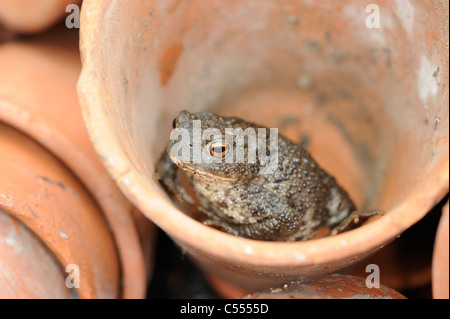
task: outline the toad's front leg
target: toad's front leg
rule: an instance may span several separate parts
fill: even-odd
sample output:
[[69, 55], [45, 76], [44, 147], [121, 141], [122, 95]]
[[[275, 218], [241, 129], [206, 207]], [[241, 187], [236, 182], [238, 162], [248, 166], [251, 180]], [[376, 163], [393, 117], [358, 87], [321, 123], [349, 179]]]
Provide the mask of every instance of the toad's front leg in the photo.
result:
[[351, 213], [348, 217], [344, 219], [336, 225], [333, 225], [331, 231], [331, 235], [335, 235], [347, 230], [349, 230], [359, 225], [365, 220], [366, 220], [370, 217], [376, 215], [384, 215], [384, 212], [380, 210], [376, 209], [377, 210], [371, 210], [360, 212], [356, 211]]

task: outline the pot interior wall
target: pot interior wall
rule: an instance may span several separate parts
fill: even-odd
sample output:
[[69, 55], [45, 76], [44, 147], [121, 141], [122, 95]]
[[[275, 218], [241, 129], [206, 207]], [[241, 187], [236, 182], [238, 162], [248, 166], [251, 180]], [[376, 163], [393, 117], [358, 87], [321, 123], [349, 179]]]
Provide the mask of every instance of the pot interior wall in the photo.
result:
[[118, 137], [136, 169], [151, 185], [155, 164], [168, 142], [173, 117], [182, 109], [194, 111], [206, 110], [239, 117], [271, 127], [278, 127], [281, 133], [305, 146], [325, 169], [333, 175], [349, 192], [360, 208], [378, 207], [389, 212], [421, 187], [431, 171], [442, 164], [441, 155], [448, 152], [448, 10], [436, 2], [414, 1], [379, 1], [381, 28], [367, 28], [365, 22], [371, 12], [366, 12], [366, 3], [359, 1], [199, 1], [173, 1], [135, 2], [112, 1], [102, 24], [104, 51], [101, 70], [110, 104], [105, 106]]

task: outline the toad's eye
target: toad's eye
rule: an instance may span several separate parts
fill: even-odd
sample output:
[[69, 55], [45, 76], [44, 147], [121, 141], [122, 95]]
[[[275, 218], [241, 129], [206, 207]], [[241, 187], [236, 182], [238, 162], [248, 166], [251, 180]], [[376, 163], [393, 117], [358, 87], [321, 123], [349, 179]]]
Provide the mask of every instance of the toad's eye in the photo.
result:
[[177, 128], [177, 126], [178, 122], [176, 118], [175, 118], [172, 123], [172, 125], [173, 129]]
[[210, 152], [212, 156], [219, 157], [224, 157], [227, 153], [229, 149], [228, 145], [225, 142], [221, 141], [217, 141], [219, 142], [215, 142], [211, 143], [210, 148]]

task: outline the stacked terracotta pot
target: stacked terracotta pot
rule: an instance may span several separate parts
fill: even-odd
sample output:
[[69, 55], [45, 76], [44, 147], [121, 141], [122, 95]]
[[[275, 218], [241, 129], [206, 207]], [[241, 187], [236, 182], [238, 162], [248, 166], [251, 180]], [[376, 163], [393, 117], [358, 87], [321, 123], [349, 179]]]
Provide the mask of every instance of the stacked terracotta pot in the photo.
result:
[[66, 5], [74, 1], [0, 1], [0, 204], [0, 298], [144, 298], [150, 273], [154, 236], [154, 228], [121, 193], [102, 165], [87, 135], [77, 98], [76, 85], [81, 69], [77, 29], [70, 30], [63, 25], [47, 29], [66, 14]]
[[[381, 26], [374, 26], [366, 4], [358, 0], [334, 1], [281, 1], [163, 0], [141, 1], [84, 0], [81, 15], [80, 44], [78, 48], [78, 30], [69, 30], [64, 26], [26, 40], [11, 40], [15, 33], [40, 32], [65, 15], [66, 1], [45, 1], [47, 7], [38, 9], [24, 0], [32, 11], [45, 10], [46, 21], [31, 19], [27, 12], [13, 9], [17, 2], [0, 0], [0, 22], [6, 42], [0, 44], [0, 133], [1, 153], [0, 206], [0, 252], [1, 280], [6, 281], [5, 297], [73, 297], [92, 298], [143, 297], [152, 242], [150, 220], [166, 232], [203, 271], [212, 286], [225, 297], [280, 298], [404, 298], [401, 294], [383, 285], [392, 285], [395, 290], [413, 286], [398, 278], [415, 278], [416, 286], [432, 282], [434, 298], [448, 298], [448, 206], [437, 231], [427, 236], [436, 237], [432, 258], [421, 275], [392, 267], [399, 236], [421, 220], [449, 191], [448, 7], [445, 1], [378, 1], [382, 13]], [[200, 223], [178, 209], [153, 177], [156, 163], [167, 143], [173, 118], [182, 108], [237, 116], [271, 127], [278, 127], [283, 135], [306, 146], [319, 163], [347, 189], [359, 208], [381, 208], [385, 215], [351, 231], [334, 236], [300, 242], [265, 242], [234, 237]], [[382, 285], [374, 291], [365, 280], [366, 264], [380, 266]], [[42, 268], [40, 278], [55, 278], [56, 287], [36, 284], [33, 271], [22, 265], [32, 262]], [[68, 289], [68, 270], [80, 270], [80, 288]]]

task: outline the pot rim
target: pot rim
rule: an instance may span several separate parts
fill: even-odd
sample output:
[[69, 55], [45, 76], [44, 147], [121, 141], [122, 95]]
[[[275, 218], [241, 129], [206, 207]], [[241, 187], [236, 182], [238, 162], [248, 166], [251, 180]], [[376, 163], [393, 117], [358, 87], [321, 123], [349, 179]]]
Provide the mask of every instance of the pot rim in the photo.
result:
[[445, 150], [441, 156], [443, 169], [431, 181], [427, 182], [427, 192], [416, 190], [402, 203], [378, 219], [363, 226], [332, 237], [328, 237], [300, 242], [272, 242], [247, 239], [231, 235], [202, 224], [175, 208], [155, 185], [151, 185], [133, 169], [133, 165], [126, 155], [114, 133], [113, 129], [102, 106], [101, 78], [96, 71], [97, 61], [101, 60], [102, 51], [97, 44], [102, 43], [100, 34], [103, 8], [108, 5], [108, 0], [91, 1], [85, 0], [81, 14], [80, 47], [82, 59], [82, 70], [78, 83], [78, 94], [84, 119], [93, 144], [103, 163], [126, 197], [157, 225], [178, 241], [197, 252], [203, 252], [240, 263], [270, 266], [293, 266], [316, 265], [338, 259], [347, 258], [364, 254], [376, 248], [381, 248], [419, 220], [448, 192], [449, 176], [449, 150]]

